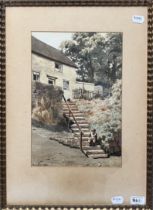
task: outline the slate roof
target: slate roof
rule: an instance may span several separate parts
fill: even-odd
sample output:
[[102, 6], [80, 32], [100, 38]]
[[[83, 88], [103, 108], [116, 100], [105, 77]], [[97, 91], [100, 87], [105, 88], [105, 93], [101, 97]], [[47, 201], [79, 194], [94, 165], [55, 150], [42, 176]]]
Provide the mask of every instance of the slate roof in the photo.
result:
[[32, 52], [39, 55], [51, 60], [57, 61], [58, 62], [72, 67], [77, 68], [76, 64], [73, 62], [59, 50], [58, 50], [55, 48], [43, 42], [32, 36]]

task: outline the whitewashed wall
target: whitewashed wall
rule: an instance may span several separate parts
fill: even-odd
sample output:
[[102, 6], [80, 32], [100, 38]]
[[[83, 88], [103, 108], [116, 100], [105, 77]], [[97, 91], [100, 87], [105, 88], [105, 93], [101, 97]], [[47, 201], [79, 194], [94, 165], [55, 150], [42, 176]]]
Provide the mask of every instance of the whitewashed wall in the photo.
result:
[[78, 82], [77, 80], [76, 84], [75, 89], [80, 89], [78, 88], [82, 89], [86, 89], [85, 90], [93, 92], [94, 90], [94, 83]]
[[35, 54], [32, 54], [32, 71], [39, 72], [40, 74], [40, 82], [45, 83], [43, 84], [48, 84], [48, 80], [47, 75], [55, 77], [57, 77], [56, 82], [55, 80], [55, 85], [59, 86], [63, 89], [63, 84], [63, 80], [65, 80], [69, 81], [69, 90], [63, 90], [64, 91], [65, 99], [72, 98], [72, 90], [75, 89], [76, 85], [76, 69], [72, 67], [65, 65], [63, 65], [63, 71], [61, 72], [56, 71], [55, 66], [55, 62], [40, 56]]

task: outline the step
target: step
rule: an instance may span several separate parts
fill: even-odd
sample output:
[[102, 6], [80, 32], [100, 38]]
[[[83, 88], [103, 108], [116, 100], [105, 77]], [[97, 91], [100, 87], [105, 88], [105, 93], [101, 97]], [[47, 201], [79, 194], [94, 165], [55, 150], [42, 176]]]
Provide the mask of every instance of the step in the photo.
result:
[[69, 105], [69, 103], [67, 107], [67, 105], [63, 105], [61, 106], [65, 109], [68, 109], [68, 107], [71, 108], [77, 108], [77, 109], [79, 108], [75, 105]]
[[84, 150], [100, 150], [101, 148], [101, 146], [99, 145], [95, 146], [91, 146], [87, 145], [89, 146], [84, 147]]
[[68, 106], [65, 104], [63, 104], [62, 107], [67, 109], [69, 105], [69, 108], [78, 108], [75, 104], [71, 105], [72, 104], [68, 104]]
[[63, 109], [67, 109], [71, 108], [69, 109], [78, 109], [78, 107], [73, 105], [74, 106], [69, 106], [70, 107], [68, 108], [68, 106], [64, 106], [63, 105]]
[[88, 124], [89, 126], [89, 123], [84, 119], [76, 119], [79, 124]]
[[63, 104], [62, 102], [63, 106], [67, 106], [67, 104], [70, 105], [75, 105], [76, 107], [76, 103], [74, 102], [66, 102], [68, 103], [63, 102]]
[[67, 105], [66, 104], [61, 106], [63, 106], [63, 108], [67, 108], [68, 110], [68, 107], [69, 106], [71, 109], [74, 108], [79, 108], [75, 105], [70, 105], [68, 103], [68, 106]]
[[92, 154], [88, 155], [88, 156], [94, 159], [103, 158], [108, 158], [108, 154]]
[[98, 149], [100, 150], [84, 150], [88, 153], [86, 154], [105, 154], [104, 150]]
[[81, 113], [82, 114], [78, 113], [73, 113], [73, 115], [77, 121], [77, 117], [82, 117], [84, 115]]
[[[76, 108], [70, 108], [71, 112], [78, 112], [78, 109]], [[69, 113], [69, 109], [63, 108], [63, 112], [68, 113]]]
[[[78, 113], [73, 113], [73, 115], [77, 121], [77, 117], [82, 117], [82, 114]], [[67, 117], [69, 117], [69, 113], [65, 113]], [[70, 116], [73, 120], [72, 114], [70, 114]]]
[[[84, 122], [85, 121], [80, 122], [77, 120], [76, 119], [77, 123], [81, 126], [79, 127], [88, 127], [89, 128], [90, 127], [88, 123]], [[76, 122], [75, 121], [75, 123], [76, 123]]]
[[[81, 123], [86, 124], [84, 123], [88, 124], [89, 123], [85, 121], [85, 119], [81, 118], [83, 119], [78, 119], [78, 117], [75, 117], [75, 120], [79, 123]], [[71, 117], [69, 118], [73, 120], [73, 117]]]
[[[80, 125], [80, 127], [82, 131], [82, 132], [86, 132], [90, 133], [90, 131], [88, 127], [81, 127]], [[79, 131], [81, 130], [77, 127], [76, 127], [71, 128], [77, 132], [78, 131]]]
[[[74, 140], [67, 140], [63, 143], [65, 143], [71, 146], [76, 146], [80, 147], [80, 141], [76, 140], [78, 141]], [[86, 142], [82, 142], [82, 146], [85, 147], [86, 147], [87, 143]]]
[[[81, 128], [89, 128], [89, 124], [82, 124], [78, 123]], [[78, 127], [76, 123], [71, 126], [74, 128]]]
[[[67, 102], [67, 103], [69, 106], [74, 105], [76, 105], [76, 103], [74, 102]], [[63, 105], [66, 105], [66, 103], [63, 103]]]
[[[82, 115], [80, 116], [75, 116], [76, 121], [79, 122], [79, 120], [84, 121], [85, 121], [85, 119]], [[73, 119], [72, 114], [70, 114], [70, 119], [72, 119], [73, 121], [74, 117]], [[67, 114], [65, 115], [69, 117], [69, 114]]]
[[76, 120], [85, 120], [84, 116], [76, 116], [76, 118], [75, 116]]
[[[80, 114], [82, 117], [83, 112], [82, 114], [81, 112], [77, 110], [78, 111], [73, 111], [73, 115], [78, 114], [76, 115]], [[69, 111], [64, 111], [65, 114], [69, 114]]]
[[84, 140], [88, 140], [90, 138], [86, 136], [82, 136], [83, 141]]
[[[90, 133], [91, 132], [83, 132], [83, 137], [89, 137]], [[78, 136], [80, 136], [80, 132], [76, 131], [78, 132], [73, 133], [76, 134]]]
[[[82, 141], [87, 141], [88, 143], [88, 139], [90, 138], [86, 137], [82, 137]], [[74, 137], [75, 140], [80, 140], [80, 136], [76, 136], [78, 137]]]
[[88, 140], [84, 139], [82, 139], [82, 142], [87, 142], [88, 144], [86, 145], [90, 145], [89, 144]]
[[[72, 130], [75, 132], [80, 131], [78, 127], [74, 128], [76, 127], [72, 127]], [[81, 128], [82, 132], [87, 131], [89, 132], [89, 129], [87, 128]]]
[[[88, 146], [89, 144], [88, 139], [90, 138], [87, 137], [82, 137], [82, 141], [84, 142], [88, 142]], [[74, 136], [74, 140], [79, 141], [80, 141], [80, 135], [76, 136]]]

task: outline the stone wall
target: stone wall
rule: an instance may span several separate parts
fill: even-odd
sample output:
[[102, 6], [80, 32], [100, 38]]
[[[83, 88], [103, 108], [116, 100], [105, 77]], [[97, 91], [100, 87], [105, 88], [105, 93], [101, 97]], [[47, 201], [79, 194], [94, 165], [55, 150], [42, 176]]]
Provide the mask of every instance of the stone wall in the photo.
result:
[[43, 84], [39, 82], [32, 82], [32, 120], [49, 125], [53, 125], [58, 124], [62, 115], [62, 98], [63, 92], [60, 87], [58, 87], [56, 86]]

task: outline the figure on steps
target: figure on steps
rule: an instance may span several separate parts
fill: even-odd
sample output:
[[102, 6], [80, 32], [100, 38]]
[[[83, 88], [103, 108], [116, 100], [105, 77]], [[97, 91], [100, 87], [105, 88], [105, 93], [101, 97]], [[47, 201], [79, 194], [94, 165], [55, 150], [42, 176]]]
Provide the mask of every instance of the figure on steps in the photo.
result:
[[95, 146], [97, 142], [97, 136], [96, 129], [92, 129], [94, 130], [91, 130], [88, 142], [89, 142], [89, 146]]

